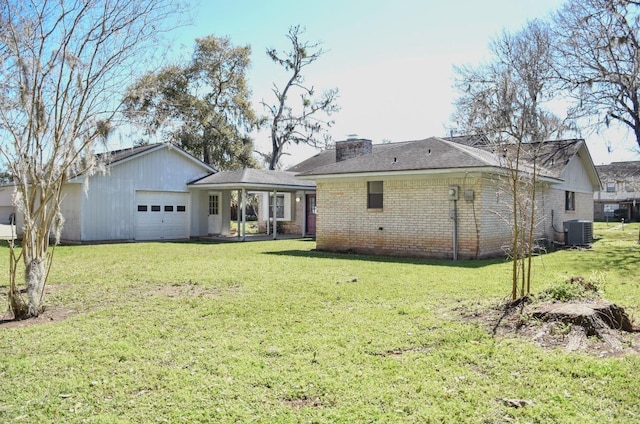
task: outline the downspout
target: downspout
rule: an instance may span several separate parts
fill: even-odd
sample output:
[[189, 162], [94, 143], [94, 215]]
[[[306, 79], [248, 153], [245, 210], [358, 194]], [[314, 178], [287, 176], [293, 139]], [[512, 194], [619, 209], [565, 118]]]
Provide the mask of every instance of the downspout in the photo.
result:
[[457, 208], [457, 200], [452, 200], [453, 207], [450, 212], [451, 214], [451, 218], [453, 221], [453, 260], [456, 261], [458, 260], [458, 231]]

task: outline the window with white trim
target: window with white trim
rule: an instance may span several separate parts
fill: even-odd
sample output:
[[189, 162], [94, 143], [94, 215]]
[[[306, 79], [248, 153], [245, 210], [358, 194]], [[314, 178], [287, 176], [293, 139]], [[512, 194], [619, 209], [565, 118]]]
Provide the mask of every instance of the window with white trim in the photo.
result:
[[[285, 207], [285, 198], [284, 194], [278, 194], [276, 198], [276, 219], [284, 219], [285, 213], [284, 215]], [[269, 197], [269, 217], [273, 219], [273, 196], [272, 193]]]

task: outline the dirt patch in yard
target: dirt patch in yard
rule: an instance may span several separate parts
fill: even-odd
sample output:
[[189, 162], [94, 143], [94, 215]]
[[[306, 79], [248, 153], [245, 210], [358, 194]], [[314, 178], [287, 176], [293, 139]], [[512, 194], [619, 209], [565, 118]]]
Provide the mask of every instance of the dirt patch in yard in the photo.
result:
[[476, 322], [492, 334], [504, 338], [521, 337], [543, 348], [558, 349], [586, 353], [601, 357], [610, 357], [640, 353], [640, 328], [633, 325], [622, 308], [614, 304], [598, 299], [564, 302], [542, 301], [531, 298], [525, 298], [518, 301], [505, 303], [489, 309], [471, 311], [466, 308], [458, 309], [463, 320]]
[[[131, 296], [141, 300], [149, 296], [159, 296], [171, 298], [192, 297], [217, 298], [227, 291], [217, 288], [202, 286], [197, 283], [188, 281], [186, 282], [169, 284], [155, 285], [147, 288], [146, 292], [141, 294], [142, 287], [130, 288]], [[73, 309], [59, 305], [52, 305], [46, 304], [44, 310], [38, 317], [17, 321], [13, 319], [13, 314], [9, 311], [0, 311], [0, 329], [7, 328], [19, 328], [61, 321], [81, 313]], [[72, 289], [72, 285], [66, 284], [58, 284], [56, 285], [47, 285], [45, 289], [45, 304], [48, 299], [55, 298], [57, 292], [68, 289]], [[94, 304], [91, 310], [97, 310], [109, 306], [109, 299], [102, 299], [101, 304]], [[4, 291], [0, 291], [0, 304], [7, 305], [7, 293]]]
[[33, 325], [45, 324], [55, 322], [62, 321], [70, 317], [78, 314], [77, 311], [71, 309], [58, 306], [47, 306], [43, 312], [37, 317], [24, 320], [15, 321], [11, 312], [8, 311], [3, 314], [0, 314], [0, 329], [5, 328], [18, 328], [27, 327]]
[[[44, 324], [61, 321], [78, 314], [78, 312], [72, 309], [57, 305], [46, 305], [44, 310], [38, 317], [17, 321], [13, 319], [13, 314], [7, 310], [4, 313], [0, 312], [0, 329], [7, 328], [20, 328], [35, 325]], [[67, 289], [71, 285], [62, 284], [58, 285], [47, 285], [45, 288], [45, 296], [49, 296], [61, 290]], [[7, 293], [3, 290], [0, 294], [0, 302], [7, 306]]]
[[218, 298], [222, 295], [222, 291], [219, 289], [209, 287], [205, 287], [193, 282], [189, 281], [188, 282], [157, 286], [149, 291], [149, 294], [153, 295], [170, 297], [170, 298], [187, 296], [192, 297]]

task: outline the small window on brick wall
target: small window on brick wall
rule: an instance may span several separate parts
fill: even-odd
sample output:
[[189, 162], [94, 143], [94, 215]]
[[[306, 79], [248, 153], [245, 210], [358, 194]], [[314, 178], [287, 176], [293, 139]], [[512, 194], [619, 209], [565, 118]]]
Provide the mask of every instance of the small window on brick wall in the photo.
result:
[[366, 184], [368, 184], [368, 205], [367, 205], [369, 209], [383, 209], [383, 181], [371, 181]]
[[615, 192], [616, 190], [616, 183], [614, 182], [607, 182], [606, 191], [609, 192]]
[[574, 211], [575, 209], [575, 192], [570, 191], [566, 191], [565, 194], [565, 210], [568, 211]]

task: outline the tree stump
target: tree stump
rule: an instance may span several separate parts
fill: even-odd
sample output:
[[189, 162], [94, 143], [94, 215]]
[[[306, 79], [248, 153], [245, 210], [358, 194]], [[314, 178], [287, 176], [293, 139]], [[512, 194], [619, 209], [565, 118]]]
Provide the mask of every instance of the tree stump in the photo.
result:
[[606, 330], [613, 329], [631, 332], [638, 331], [632, 324], [628, 316], [622, 308], [613, 303], [600, 301], [591, 303], [555, 303], [539, 305], [532, 311], [532, 317], [544, 321], [561, 322], [565, 324], [577, 325], [583, 328], [587, 336], [594, 336], [602, 337], [606, 335]]

